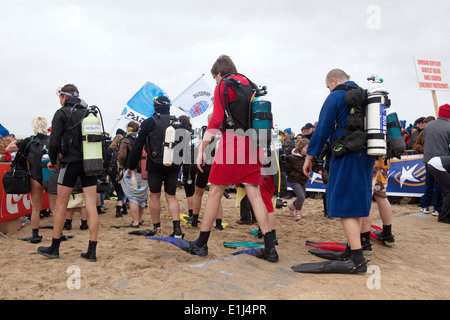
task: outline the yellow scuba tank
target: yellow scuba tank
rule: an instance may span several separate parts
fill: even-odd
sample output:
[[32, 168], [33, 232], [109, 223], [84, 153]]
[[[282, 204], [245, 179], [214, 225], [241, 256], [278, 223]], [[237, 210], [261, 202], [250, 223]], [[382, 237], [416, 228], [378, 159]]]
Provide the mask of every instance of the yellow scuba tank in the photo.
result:
[[173, 150], [175, 139], [175, 128], [171, 125], [166, 129], [165, 134], [164, 146], [163, 157], [163, 164], [166, 166], [171, 166], [173, 162], [173, 160], [174, 150]]
[[82, 134], [83, 160], [84, 170], [87, 176], [92, 176], [101, 175], [103, 170], [103, 154], [102, 143], [103, 139], [102, 132], [103, 132], [102, 127], [100, 120], [96, 115], [95, 106], [92, 106], [88, 109], [89, 115], [83, 119], [82, 124]]

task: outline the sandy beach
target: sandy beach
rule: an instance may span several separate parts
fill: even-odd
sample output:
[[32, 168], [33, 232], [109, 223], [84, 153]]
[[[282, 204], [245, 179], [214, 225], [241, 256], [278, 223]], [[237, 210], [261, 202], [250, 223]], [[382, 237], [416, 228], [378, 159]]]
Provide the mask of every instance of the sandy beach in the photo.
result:
[[[418, 205], [407, 205], [408, 199], [403, 199], [401, 205], [393, 205], [393, 232], [396, 237], [395, 247], [389, 248], [374, 242], [368, 273], [358, 275], [339, 275], [333, 274], [317, 275], [294, 273], [291, 266], [306, 262], [313, 262], [322, 260], [309, 254], [304, 241], [345, 241], [339, 219], [330, 220], [323, 217], [323, 204], [321, 199], [307, 199], [304, 206], [302, 221], [295, 222], [288, 208], [275, 209], [277, 227], [279, 262], [275, 263], [266, 262], [249, 255], [232, 255], [237, 249], [224, 248], [223, 241], [261, 241], [249, 233], [257, 225], [239, 225], [235, 222], [239, 217], [239, 208], [234, 207], [236, 194], [232, 193], [230, 199], [223, 199], [224, 219], [229, 225], [222, 231], [213, 229], [209, 243], [209, 255], [205, 257], [192, 256], [170, 244], [147, 239], [143, 236], [129, 235], [131, 229], [125, 228], [116, 229], [110, 226], [130, 224], [131, 216], [115, 218], [115, 202], [106, 200], [107, 213], [100, 216], [100, 231], [97, 255], [98, 262], [92, 263], [80, 258], [80, 253], [86, 251], [90, 233], [79, 229], [80, 221], [78, 212], [74, 215], [73, 229], [63, 233], [75, 236], [61, 244], [60, 259], [50, 260], [36, 253], [37, 246], [49, 246], [51, 239], [52, 229], [42, 229], [43, 241], [37, 245], [17, 239], [31, 236], [30, 224], [0, 239], [1, 260], [0, 271], [2, 278], [0, 285], [0, 299], [15, 300], [236, 300], [385, 300], [447, 300], [450, 294], [450, 256], [448, 248], [450, 241], [450, 225], [436, 222], [436, 217], [419, 213]], [[162, 229], [168, 233], [172, 232], [172, 225], [164, 200], [162, 206]], [[186, 240], [197, 239], [199, 229], [181, 223]], [[179, 189], [178, 196], [182, 212], [187, 213], [187, 204], [184, 198], [184, 191]], [[150, 215], [146, 212], [142, 229], [152, 228]], [[374, 224], [381, 225], [376, 205], [373, 201]], [[52, 224], [52, 216], [41, 219], [41, 226]]]

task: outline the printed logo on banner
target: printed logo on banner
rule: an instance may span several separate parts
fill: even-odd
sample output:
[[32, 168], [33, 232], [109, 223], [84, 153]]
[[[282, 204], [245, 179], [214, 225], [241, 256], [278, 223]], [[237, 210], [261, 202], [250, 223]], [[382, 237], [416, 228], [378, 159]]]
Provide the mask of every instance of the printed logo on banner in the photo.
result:
[[412, 167], [410, 169], [408, 165], [405, 169], [405, 167], [402, 167], [402, 171], [397, 173], [394, 177], [397, 182], [400, 183], [400, 187], [403, 187], [403, 185], [415, 187], [418, 186], [424, 186], [425, 184], [425, 165], [423, 165], [419, 167], [419, 164], [417, 164]]
[[30, 194], [24, 195], [17, 195], [7, 194], [7, 199], [6, 204], [8, 213], [11, 214], [15, 214], [19, 213], [20, 209], [18, 206], [23, 207], [27, 210], [31, 210], [31, 198]]
[[208, 109], [210, 105], [209, 104], [208, 102], [204, 101], [200, 101], [196, 103], [195, 103], [191, 109], [190, 110], [190, 115], [191, 117], [195, 117], [200, 115]]
[[308, 189], [316, 191], [321, 190], [325, 190], [326, 188], [325, 184], [323, 182], [322, 176], [319, 174], [315, 172], [311, 172], [310, 176], [306, 185], [307, 189]]
[[425, 165], [423, 162], [423, 155], [416, 155], [418, 156], [405, 157], [405, 159], [399, 160], [391, 160], [388, 178], [388, 186], [387, 191], [388, 195], [417, 196], [424, 194], [424, 190], [426, 175], [426, 170]]

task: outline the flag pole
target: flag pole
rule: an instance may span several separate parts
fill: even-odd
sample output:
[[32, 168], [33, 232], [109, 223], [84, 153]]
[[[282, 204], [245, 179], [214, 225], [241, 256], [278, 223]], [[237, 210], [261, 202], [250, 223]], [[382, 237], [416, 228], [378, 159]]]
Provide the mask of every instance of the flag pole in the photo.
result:
[[118, 124], [121, 119], [122, 118], [118, 118], [111, 131], [110, 132], [110, 136], [112, 136], [112, 134], [114, 134], [115, 137], [115, 134], [113, 133], [115, 129], [116, 129], [116, 128]]

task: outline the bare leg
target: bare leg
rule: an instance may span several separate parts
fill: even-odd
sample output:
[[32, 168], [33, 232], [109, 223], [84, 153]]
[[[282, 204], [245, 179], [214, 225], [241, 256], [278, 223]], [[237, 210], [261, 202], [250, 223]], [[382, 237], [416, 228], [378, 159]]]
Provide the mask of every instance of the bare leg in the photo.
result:
[[172, 221], [179, 221], [180, 219], [180, 207], [175, 195], [170, 195], [166, 193], [165, 194], [166, 200], [168, 205], [168, 209], [172, 219]]
[[37, 229], [39, 228], [40, 218], [40, 213], [42, 205], [42, 197], [44, 189], [43, 188], [35, 179], [31, 178], [30, 180], [31, 184], [31, 193], [30, 191], [32, 207], [31, 220], [31, 225], [32, 229]]
[[156, 224], [160, 222], [160, 212], [161, 208], [160, 203], [160, 199], [161, 193], [154, 193], [150, 192], [150, 197], [149, 206], [150, 214], [152, 221], [153, 224]]
[[89, 224], [90, 240], [96, 242], [98, 237], [99, 227], [99, 221], [97, 209], [96, 204], [97, 199], [96, 186], [92, 186], [83, 188], [83, 192], [85, 200], [85, 204], [89, 219]]
[[135, 226], [139, 225], [140, 219], [140, 209], [138, 205], [131, 202], [130, 203], [130, 212], [132, 217], [133, 223], [134, 227]]
[[61, 234], [65, 220], [65, 216], [71, 193], [74, 188], [67, 187], [62, 185], [58, 185], [58, 195], [53, 214], [53, 239], [60, 239]]
[[344, 233], [346, 237], [351, 250], [357, 250], [362, 248], [361, 245], [360, 234], [362, 223], [362, 218], [341, 218], [341, 223], [344, 230]]
[[260, 189], [256, 187], [252, 186], [246, 185], [245, 188], [248, 198], [251, 204], [258, 224], [261, 230], [264, 234], [271, 231], [270, 223], [268, 213], [265, 205], [261, 196]]
[[225, 190], [222, 186], [215, 185], [211, 185], [208, 195], [207, 201], [205, 207], [205, 211], [203, 217], [203, 221], [201, 229], [202, 232], [207, 231], [211, 231], [212, 226], [216, 219], [221, 205], [221, 199]]

